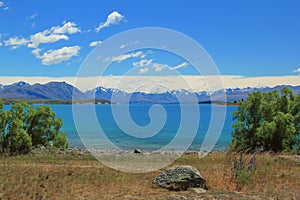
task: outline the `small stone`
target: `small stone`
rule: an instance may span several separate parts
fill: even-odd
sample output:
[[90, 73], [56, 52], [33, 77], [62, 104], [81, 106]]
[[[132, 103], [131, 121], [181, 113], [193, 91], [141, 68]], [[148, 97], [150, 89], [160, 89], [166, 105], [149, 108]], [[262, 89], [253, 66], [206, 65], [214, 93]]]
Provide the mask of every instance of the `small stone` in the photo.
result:
[[166, 199], [171, 200], [186, 200], [190, 199], [186, 197], [181, 195], [172, 194], [166, 197], [168, 198]]
[[137, 149], [134, 149], [134, 153], [141, 153], [141, 150]]
[[206, 190], [202, 188], [192, 188], [192, 192], [193, 191], [198, 194], [201, 194], [206, 192]]

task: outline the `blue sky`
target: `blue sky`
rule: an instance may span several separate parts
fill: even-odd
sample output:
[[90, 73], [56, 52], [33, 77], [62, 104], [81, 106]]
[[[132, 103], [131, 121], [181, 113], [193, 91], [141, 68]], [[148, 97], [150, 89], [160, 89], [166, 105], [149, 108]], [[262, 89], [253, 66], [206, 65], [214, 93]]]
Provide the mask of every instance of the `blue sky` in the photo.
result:
[[[256, 1], [209, 0], [171, 1], [165, 0], [139, 1], [135, 0], [127, 1], [107, 1], [91, 0], [87, 1], [29, 0], [24, 1], [0, 0], [0, 76], [43, 76], [58, 77], [75, 76], [83, 60], [99, 41], [103, 41], [118, 33], [135, 28], [146, 27], [160, 27], [172, 29], [183, 33], [191, 37], [203, 46], [216, 63], [222, 75], [238, 75], [247, 77], [268, 76], [297, 76], [300, 72], [300, 2], [296, 0], [278, 1], [274, 0]], [[185, 61], [155, 50], [154, 52], [146, 57], [136, 57], [128, 59], [111, 68], [108, 74], [119, 75], [134, 67], [132, 63], [137, 63], [143, 60], [164, 66], [176, 67], [179, 72], [185, 75], [194, 75], [192, 66], [184, 65]], [[147, 75], [150, 70], [143, 70], [140, 74]]]

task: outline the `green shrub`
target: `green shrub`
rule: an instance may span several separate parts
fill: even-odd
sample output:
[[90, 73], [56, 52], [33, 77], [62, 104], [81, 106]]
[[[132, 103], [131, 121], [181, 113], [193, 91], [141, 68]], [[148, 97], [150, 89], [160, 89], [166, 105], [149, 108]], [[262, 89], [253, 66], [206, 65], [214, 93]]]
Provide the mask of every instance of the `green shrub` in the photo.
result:
[[255, 153], [248, 163], [247, 160], [243, 158], [243, 154], [241, 153], [239, 158], [235, 157], [230, 161], [231, 169], [231, 174], [233, 175], [232, 180], [233, 178], [235, 182], [237, 187], [239, 190], [244, 186], [248, 184], [249, 184], [251, 178], [254, 174], [256, 169], [256, 157]]
[[51, 143], [56, 148], [64, 149], [68, 148], [68, 143], [66, 135], [60, 131], [63, 122], [61, 118], [56, 118], [56, 114], [51, 110], [51, 107], [47, 106], [39, 106], [36, 108], [23, 103], [21, 104], [15, 104], [11, 106], [10, 110], [5, 110], [2, 102], [0, 100], [0, 149], [4, 152], [8, 152], [12, 154], [28, 153], [32, 147], [40, 147], [38, 146], [50, 147]]
[[247, 101], [241, 102], [237, 110], [233, 114], [233, 120], [236, 121], [232, 124], [233, 129], [231, 147], [230, 145], [231, 150], [243, 152], [248, 151], [253, 152], [257, 149], [262, 147], [264, 151], [282, 152], [281, 151], [291, 152], [297, 150], [299, 153], [300, 127], [300, 95], [295, 96], [291, 90], [287, 88], [283, 88], [280, 94], [276, 91], [266, 93], [256, 92], [249, 95]]
[[53, 141], [53, 146], [56, 148], [63, 150], [67, 149], [69, 146], [69, 144], [67, 140], [67, 135], [65, 134], [60, 133], [62, 134], [57, 134]]

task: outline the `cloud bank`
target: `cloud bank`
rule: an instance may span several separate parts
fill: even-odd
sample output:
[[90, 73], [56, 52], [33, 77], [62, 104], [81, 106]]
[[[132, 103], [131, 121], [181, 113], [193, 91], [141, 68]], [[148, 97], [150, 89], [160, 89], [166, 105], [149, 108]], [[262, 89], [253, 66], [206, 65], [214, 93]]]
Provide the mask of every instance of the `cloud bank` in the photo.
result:
[[[275, 76], [253, 77], [235, 76], [231, 75], [223, 76], [217, 76], [104, 76], [99, 79], [99, 77], [83, 77], [79, 78], [73, 77], [62, 77], [58, 78], [52, 77], [6, 77], [4, 76], [0, 77], [0, 84], [11, 84], [20, 81], [24, 81], [31, 84], [38, 83], [46, 83], [52, 81], [65, 81], [73, 86], [77, 80], [76, 86], [81, 90], [84, 91], [100, 86], [111, 88], [115, 88], [123, 90], [127, 92], [141, 91], [146, 93], [161, 92], [172, 90], [177, 90], [184, 89], [197, 92], [204, 91], [214, 91], [222, 88], [222, 86], [215, 84], [215, 80], [221, 77], [223, 81], [224, 88], [231, 88], [262, 87], [266, 86], [273, 87], [277, 85], [290, 85], [295, 86], [300, 85], [300, 76]], [[50, 58], [48, 62], [55, 62], [56, 60]], [[56, 59], [62, 59], [58, 56]]]

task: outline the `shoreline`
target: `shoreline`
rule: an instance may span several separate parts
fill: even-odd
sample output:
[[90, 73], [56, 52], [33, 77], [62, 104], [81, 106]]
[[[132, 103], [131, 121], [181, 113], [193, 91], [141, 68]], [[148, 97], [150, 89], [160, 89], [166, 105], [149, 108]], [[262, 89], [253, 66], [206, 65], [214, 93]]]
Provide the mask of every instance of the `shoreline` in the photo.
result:
[[73, 99], [41, 99], [19, 98], [1, 98], [0, 96], [0, 100], [6, 105], [10, 105], [18, 103], [27, 103], [30, 105], [76, 105], [80, 104], [85, 105], [85, 104], [106, 105], [151, 105], [155, 104], [170, 105], [208, 105], [229, 106], [237, 106], [240, 104], [232, 102], [216, 101], [201, 101], [196, 103], [194, 102], [182, 102], [184, 103], [176, 102], [133, 102], [129, 103], [123, 102], [112, 102], [108, 100], [99, 99], [95, 98], [95, 99], [91, 98], [79, 99], [71, 100]]
[[186, 155], [194, 155], [198, 154], [199, 156], [202, 155], [207, 155], [212, 153], [217, 154], [224, 154], [228, 152], [228, 150], [222, 150], [202, 151], [202, 152], [194, 150], [185, 150], [187, 151], [179, 150], [171, 150], [161, 151], [157, 150], [151, 151], [153, 150], [132, 149], [100, 149], [98, 148], [94, 149], [90, 149], [74, 147], [70, 147], [66, 150], [62, 150], [48, 149], [44, 147], [40, 147], [38, 148], [32, 149], [32, 151], [28, 154], [38, 154], [49, 153], [53, 153], [57, 152], [59, 154], [70, 154], [77, 153], [80, 155], [91, 155], [95, 154], [100, 155], [106, 155], [104, 156], [110, 155], [114, 156], [127, 155], [142, 155], [146, 156], [161, 155], [173, 155], [177, 156]]

